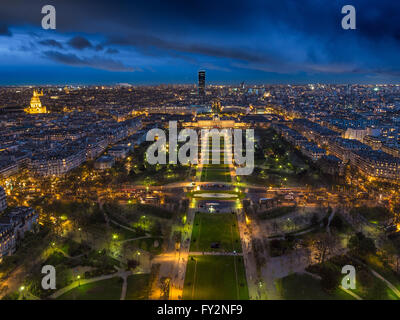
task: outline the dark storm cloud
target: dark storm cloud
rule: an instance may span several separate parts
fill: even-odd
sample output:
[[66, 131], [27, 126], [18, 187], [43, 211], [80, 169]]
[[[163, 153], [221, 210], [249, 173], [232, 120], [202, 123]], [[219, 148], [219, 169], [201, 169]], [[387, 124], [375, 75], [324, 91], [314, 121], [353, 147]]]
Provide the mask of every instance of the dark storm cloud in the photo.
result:
[[39, 40], [39, 44], [40, 44], [44, 46], [54, 47], [57, 48], [62, 49], [63, 47], [63, 46], [59, 41], [52, 39], [48, 39], [40, 41]]
[[35, 43], [31, 41], [27, 42], [22, 45], [18, 48], [20, 51], [28, 53], [28, 52], [32, 52], [36, 51], [37, 47]]
[[85, 38], [80, 36], [76, 36], [74, 37], [68, 41], [68, 44], [75, 49], [80, 50], [82, 50], [86, 48], [92, 48], [92, 44]]
[[[283, 26], [297, 31], [324, 36], [331, 36], [336, 33], [341, 33], [340, 23], [341, 15], [340, 10], [342, 6], [349, 3], [343, 0], [332, 1], [312, 0], [282, 0], [278, 1], [258, 0], [247, 1], [243, 0], [194, 1], [180, 0], [149, 0], [145, 1], [107, 0], [79, 0], [71, 1], [53, 0], [52, 4], [57, 8], [57, 29], [61, 31], [90, 32], [99, 32], [105, 34], [121, 33], [125, 29], [143, 32], [151, 30], [159, 34], [173, 32], [177, 34], [186, 34], [195, 30], [199, 32], [212, 31], [237, 32], [239, 37], [242, 32], [268, 33], [268, 30], [257, 29], [261, 22], [277, 27]], [[397, 1], [389, 0], [364, 0], [352, 3], [356, 7], [360, 33], [373, 37], [379, 35], [398, 37], [400, 23], [398, 17], [400, 5]], [[7, 23], [40, 25], [41, 14], [40, 9], [44, 2], [40, 0], [30, 0], [20, 1], [19, 5], [10, 0], [3, 0], [1, 4], [0, 21]]]
[[192, 43], [177, 42], [164, 40], [160, 38], [148, 35], [132, 34], [126, 37], [114, 37], [110, 38], [108, 44], [129, 46], [138, 47], [149, 48], [153, 47], [161, 49], [169, 50], [187, 53], [201, 54], [204, 55], [222, 58], [227, 58], [241, 60], [245, 60], [251, 62], [276, 62], [276, 59], [270, 56], [247, 50], [245, 50], [233, 47], [226, 47], [216, 46], [211, 44], [207, 45]]
[[[267, 72], [339, 74], [344, 73], [352, 74], [373, 73], [396, 74], [400, 67], [398, 56], [400, 48], [400, 2], [391, 0], [336, 1], [320, 0], [207, 0], [199, 1], [177, 0], [148, 0], [144, 1], [104, 0], [93, 1], [89, 0], [53, 0], [52, 4], [57, 8], [57, 34], [80, 34], [64, 45], [64, 59], [52, 57], [52, 61], [74, 60], [81, 64], [90, 62], [84, 58], [68, 54], [67, 49], [75, 52], [90, 49], [100, 57], [114, 53], [119, 59], [120, 47], [139, 54], [146, 61], [169, 61], [173, 58], [187, 64], [213, 65], [215, 70], [234, 67], [244, 74], [245, 69]], [[40, 0], [26, 0], [20, 1], [2, 0], [0, 7], [0, 22], [13, 27], [30, 25], [40, 28], [41, 8], [45, 3]], [[357, 30], [346, 30], [341, 29], [341, 7], [348, 4], [354, 5], [357, 12]], [[108, 40], [98, 45], [98, 38], [93, 39], [93, 34]]]
[[2, 24], [0, 24], [0, 36], [7, 36], [11, 37], [12, 35], [11, 31], [9, 29], [6, 25]]
[[105, 48], [100, 44], [98, 44], [93, 48], [97, 51], [101, 51]]
[[135, 69], [126, 66], [120, 62], [115, 60], [102, 58], [96, 56], [88, 58], [86, 57], [79, 57], [74, 54], [67, 54], [61, 53], [57, 51], [45, 51], [43, 55], [53, 61], [72, 66], [87, 67], [111, 71], [124, 72], [128, 71], [131, 72]]
[[108, 54], [115, 54], [119, 53], [119, 50], [112, 48], [108, 48], [105, 52]]

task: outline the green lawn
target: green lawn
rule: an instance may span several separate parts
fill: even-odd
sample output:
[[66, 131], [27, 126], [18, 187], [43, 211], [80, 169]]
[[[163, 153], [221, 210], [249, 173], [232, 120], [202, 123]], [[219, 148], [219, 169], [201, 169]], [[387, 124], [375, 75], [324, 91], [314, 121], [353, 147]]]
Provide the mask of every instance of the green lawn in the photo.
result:
[[209, 167], [203, 168], [202, 172], [201, 181], [204, 182], [231, 182], [231, 177], [230, 173], [229, 168], [219, 167], [219, 165], [213, 165], [213, 167]]
[[386, 279], [393, 284], [396, 288], [400, 290], [400, 276], [385, 263], [375, 254], [370, 254], [370, 255], [366, 257], [365, 261], [367, 265]]
[[183, 296], [183, 300], [200, 300], [204, 299], [217, 300], [223, 299], [234, 300], [245, 300], [249, 299], [246, 279], [243, 261], [243, 257], [227, 256], [194, 256], [195, 261], [189, 258], [187, 266]]
[[[231, 213], [217, 213], [213, 214], [209, 213], [196, 213], [193, 226], [190, 251], [200, 252], [203, 251], [209, 252], [210, 251], [226, 251], [233, 252], [231, 251], [242, 252], [241, 248], [240, 237], [238, 229], [236, 215]], [[211, 248], [211, 244], [217, 241], [220, 245], [220, 248]]]
[[377, 224], [381, 223], [385, 223], [388, 219], [390, 219], [391, 215], [388, 209], [384, 207], [378, 207], [380, 206], [372, 207], [360, 206], [362, 207], [355, 207], [351, 209], [350, 213], [352, 214], [359, 213], [371, 223]]
[[148, 274], [136, 274], [128, 277], [127, 282], [128, 280], [127, 287], [126, 300], [146, 300], [148, 299], [149, 289], [149, 281], [150, 275]]
[[82, 285], [71, 290], [64, 294], [57, 299], [61, 300], [119, 300], [121, 295], [122, 286], [123, 280], [119, 277], [115, 277], [110, 279], [104, 280]]
[[[224, 145], [222, 137], [221, 139], [221, 151], [219, 152], [220, 158], [220, 164], [212, 164], [212, 152], [209, 152], [209, 164], [204, 164], [202, 171], [201, 180], [203, 182], [231, 182], [231, 177], [229, 169], [229, 164], [224, 164]], [[210, 139], [210, 146], [211, 144], [211, 137]]]
[[295, 273], [283, 278], [278, 280], [278, 287], [280, 291], [283, 300], [354, 300], [354, 298], [340, 289], [339, 288], [334, 292], [331, 295], [324, 291], [320, 284], [320, 280], [316, 279], [309, 275], [305, 274], [297, 274]]
[[284, 206], [282, 207], [277, 207], [258, 214], [259, 219], [264, 220], [275, 219], [293, 212], [296, 208], [295, 206]]
[[[320, 264], [311, 265], [307, 269], [307, 271], [323, 276], [327, 272], [323, 270], [332, 270], [340, 279], [341, 275], [341, 270], [344, 265], [353, 265], [356, 269], [356, 289], [351, 290], [365, 300], [398, 300], [398, 298], [390, 288], [382, 281], [373, 275], [368, 269], [368, 268], [354, 260], [348, 256], [336, 256]], [[383, 273], [384, 269], [378, 269], [378, 265], [375, 265], [374, 269]]]

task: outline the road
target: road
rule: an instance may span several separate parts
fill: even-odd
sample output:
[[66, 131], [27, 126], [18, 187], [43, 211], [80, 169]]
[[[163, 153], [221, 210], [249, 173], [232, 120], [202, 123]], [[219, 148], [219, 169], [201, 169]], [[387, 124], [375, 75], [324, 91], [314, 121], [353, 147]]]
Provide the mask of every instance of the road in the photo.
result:
[[[170, 291], [169, 300], [178, 300], [182, 299], [185, 274], [186, 270], [186, 265], [188, 258], [190, 246], [190, 241], [195, 212], [195, 209], [189, 209], [187, 215], [187, 221], [181, 233], [182, 237], [178, 251], [175, 246], [175, 240], [172, 236], [173, 232], [171, 232], [171, 237], [169, 238], [166, 252], [157, 256], [153, 259], [152, 264], [160, 264], [160, 268], [157, 281], [157, 286], [159, 285], [162, 278], [167, 277], [171, 279], [170, 286]], [[161, 291], [159, 290], [153, 293], [152, 299], [160, 299], [161, 295]]]
[[256, 262], [254, 255], [252, 251], [252, 234], [246, 222], [245, 212], [242, 209], [237, 215], [239, 232], [242, 246], [242, 250], [243, 254], [246, 273], [246, 277], [250, 300], [263, 299], [267, 298], [265, 293], [260, 288], [258, 284], [258, 278]]

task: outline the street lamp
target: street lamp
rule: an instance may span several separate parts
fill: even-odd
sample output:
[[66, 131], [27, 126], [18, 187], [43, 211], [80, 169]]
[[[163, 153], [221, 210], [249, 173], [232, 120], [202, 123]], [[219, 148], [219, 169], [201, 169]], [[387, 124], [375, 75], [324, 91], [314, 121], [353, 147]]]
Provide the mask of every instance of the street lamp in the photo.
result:
[[77, 278], [79, 282], [78, 283], [78, 287], [80, 287], [80, 280], [81, 276], [79, 275], [78, 274]]
[[25, 287], [23, 286], [22, 285], [19, 289], [19, 291], [21, 292], [23, 299], [24, 297], [24, 293]]

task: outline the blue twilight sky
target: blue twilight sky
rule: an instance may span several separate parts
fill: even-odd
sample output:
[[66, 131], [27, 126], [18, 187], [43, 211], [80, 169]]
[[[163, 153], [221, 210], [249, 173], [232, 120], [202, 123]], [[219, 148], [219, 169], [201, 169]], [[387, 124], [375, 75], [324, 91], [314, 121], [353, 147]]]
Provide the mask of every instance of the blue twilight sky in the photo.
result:
[[[196, 0], [130, 0], [75, 0], [0, 0], [0, 85], [17, 84], [107, 84], [121, 83], [142, 84], [175, 83], [196, 83], [198, 69], [207, 70], [207, 83], [297, 83], [323, 82], [328, 83], [400, 83], [400, 2], [392, 0], [240, 0]], [[57, 30], [43, 30], [41, 26], [41, 7], [47, 4], [55, 5], [57, 15]], [[349, 3], [356, 8], [357, 30], [342, 30], [341, 25], [341, 7]]]

